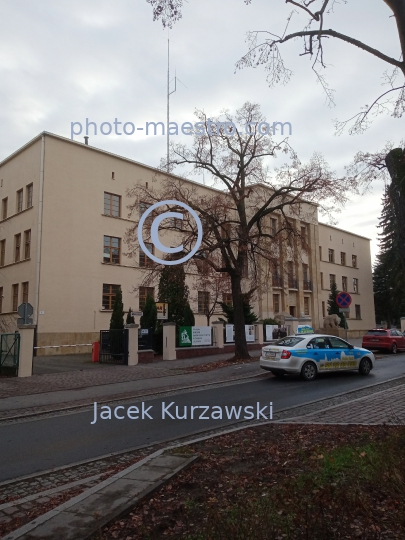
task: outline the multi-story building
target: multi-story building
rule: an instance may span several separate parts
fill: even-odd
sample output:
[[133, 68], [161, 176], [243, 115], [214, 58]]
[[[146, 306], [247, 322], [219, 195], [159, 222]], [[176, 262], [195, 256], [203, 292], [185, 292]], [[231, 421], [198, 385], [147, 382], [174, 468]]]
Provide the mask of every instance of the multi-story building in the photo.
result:
[[[156, 169], [87, 145], [44, 132], [25, 145], [0, 163], [0, 321], [12, 331], [16, 328], [17, 306], [27, 301], [35, 307], [33, 317], [38, 331], [38, 345], [89, 343], [97, 339], [99, 330], [108, 328], [116, 290], [121, 286], [125, 308], [141, 311], [147, 294], [155, 294], [154, 288], [141, 285], [150, 260], [141, 250], [133, 257], [124, 243], [125, 234], [147, 207], [140, 199], [136, 219], [129, 217], [127, 191], [135, 184], [151, 185], [160, 175]], [[326, 306], [330, 279], [334, 275], [340, 290], [348, 290], [354, 298], [349, 320], [350, 330], [363, 331], [375, 325], [369, 240], [351, 233], [318, 223], [316, 206], [311, 204], [313, 220], [307, 222], [296, 219], [296, 229], [301, 230], [300, 241], [294, 246], [300, 251], [299, 256], [287, 256], [272, 268], [269, 278], [258, 289], [254, 306], [258, 317], [265, 318], [284, 311], [295, 318], [304, 317], [310, 318], [315, 329], [321, 325]], [[205, 311], [209, 300], [206, 290], [199, 290], [198, 279], [188, 274], [193, 311], [196, 315], [196, 324], [206, 325]], [[201, 193], [217, 191], [210, 187], [192, 183]], [[273, 215], [268, 226], [277, 230], [279, 216]]]
[[319, 223], [319, 234], [320, 287], [321, 293], [319, 297], [321, 317], [327, 316], [328, 301], [331, 283], [335, 282], [339, 291], [348, 292], [352, 297], [352, 303], [350, 307], [350, 312], [346, 314], [349, 328], [353, 331], [362, 331], [374, 326], [375, 322], [371, 268], [370, 239], [348, 232], [338, 228]]

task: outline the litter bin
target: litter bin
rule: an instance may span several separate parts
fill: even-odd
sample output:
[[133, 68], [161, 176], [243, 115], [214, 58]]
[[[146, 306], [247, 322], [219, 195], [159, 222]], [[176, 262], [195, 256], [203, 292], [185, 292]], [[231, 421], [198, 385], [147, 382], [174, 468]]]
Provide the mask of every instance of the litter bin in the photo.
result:
[[98, 341], [96, 342], [94, 342], [92, 346], [92, 362], [99, 362], [100, 344]]

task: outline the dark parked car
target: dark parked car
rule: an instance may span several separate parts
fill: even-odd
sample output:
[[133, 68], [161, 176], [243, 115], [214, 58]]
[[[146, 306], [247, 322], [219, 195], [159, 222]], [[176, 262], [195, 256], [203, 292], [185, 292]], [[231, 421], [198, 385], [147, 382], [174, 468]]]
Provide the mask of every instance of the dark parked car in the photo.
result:
[[394, 354], [399, 350], [405, 350], [405, 337], [399, 330], [393, 329], [374, 329], [367, 332], [362, 341], [362, 347], [369, 349], [388, 350]]

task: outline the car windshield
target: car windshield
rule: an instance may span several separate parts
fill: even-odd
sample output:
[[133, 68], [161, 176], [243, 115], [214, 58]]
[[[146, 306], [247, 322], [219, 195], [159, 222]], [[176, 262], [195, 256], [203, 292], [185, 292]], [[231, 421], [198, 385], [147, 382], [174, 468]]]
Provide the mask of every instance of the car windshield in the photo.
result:
[[286, 337], [279, 340], [275, 342], [275, 345], [279, 346], [283, 346], [292, 347], [299, 343], [299, 342], [303, 341], [304, 338], [300, 337], [290, 336], [291, 337]]
[[376, 330], [372, 330], [368, 331], [366, 335], [387, 335], [387, 331], [382, 329], [383, 330], [378, 330], [378, 329]]

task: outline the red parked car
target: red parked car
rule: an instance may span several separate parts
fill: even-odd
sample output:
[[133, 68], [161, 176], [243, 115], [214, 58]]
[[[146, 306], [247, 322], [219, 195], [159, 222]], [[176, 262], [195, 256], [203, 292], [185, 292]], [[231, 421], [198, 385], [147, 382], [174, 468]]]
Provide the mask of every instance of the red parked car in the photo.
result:
[[362, 343], [362, 347], [368, 349], [387, 349], [394, 354], [401, 349], [405, 350], [405, 337], [401, 332], [395, 329], [374, 329], [367, 332], [367, 334], [363, 336]]

